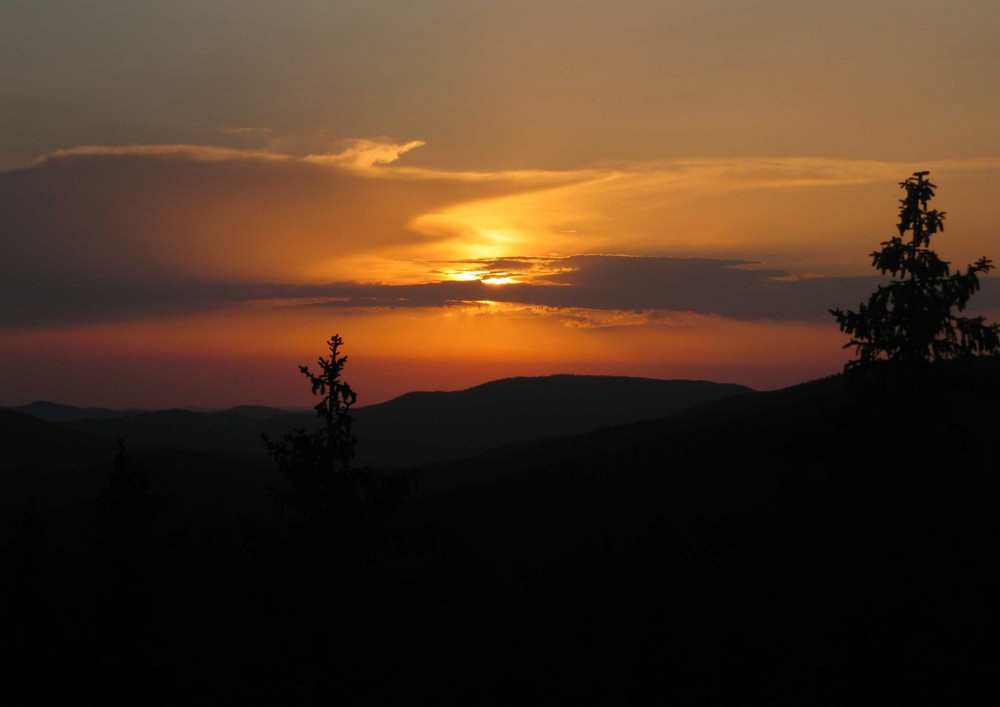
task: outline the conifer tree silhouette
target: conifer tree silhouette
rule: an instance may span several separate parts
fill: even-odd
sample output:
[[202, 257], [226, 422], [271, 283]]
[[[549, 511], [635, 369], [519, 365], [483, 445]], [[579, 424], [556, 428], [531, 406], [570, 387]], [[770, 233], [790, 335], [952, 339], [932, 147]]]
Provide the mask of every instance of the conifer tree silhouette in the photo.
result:
[[352, 465], [356, 441], [352, 431], [351, 407], [356, 403], [357, 395], [340, 376], [348, 357], [340, 355], [341, 337], [335, 334], [328, 340], [329, 358], [319, 357], [319, 374], [312, 373], [307, 366], [299, 366], [299, 370], [310, 382], [313, 395], [319, 395], [321, 400], [313, 407], [324, 424], [319, 430], [309, 433], [300, 428], [286, 435], [282, 442], [274, 442], [264, 435], [264, 443], [281, 471], [291, 485], [290, 489], [270, 488], [280, 507], [290, 507], [304, 512], [311, 521], [326, 526], [357, 526], [363, 519], [371, 488], [371, 472], [366, 468], [357, 469]]
[[892, 274], [893, 282], [879, 287], [857, 311], [829, 310], [845, 333], [852, 337], [844, 348], [855, 347], [857, 358], [845, 364], [845, 373], [867, 367], [879, 361], [910, 365], [969, 357], [978, 354], [993, 353], [1000, 349], [1000, 324], [986, 324], [983, 317], [964, 317], [955, 315], [952, 310], [963, 311], [969, 299], [979, 288], [978, 275], [993, 269], [992, 261], [983, 256], [963, 272], [951, 273], [949, 263], [941, 259], [929, 246], [931, 236], [943, 230], [945, 213], [927, 208], [936, 186], [926, 179], [928, 171], [916, 172], [899, 185], [905, 192], [899, 212], [898, 235], [881, 243], [883, 249], [872, 253], [872, 265], [884, 275]]

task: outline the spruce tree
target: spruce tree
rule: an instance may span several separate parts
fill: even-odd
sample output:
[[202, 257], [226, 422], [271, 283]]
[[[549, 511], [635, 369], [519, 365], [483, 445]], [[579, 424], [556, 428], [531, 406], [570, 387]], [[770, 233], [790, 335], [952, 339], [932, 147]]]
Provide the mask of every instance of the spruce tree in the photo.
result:
[[371, 484], [371, 474], [367, 468], [358, 469], [352, 466], [356, 441], [352, 431], [351, 407], [356, 403], [357, 395], [341, 377], [347, 357], [340, 354], [341, 336], [335, 335], [327, 342], [330, 358], [318, 357], [319, 373], [315, 374], [306, 366], [299, 366], [299, 370], [310, 382], [313, 395], [319, 395], [321, 400], [313, 407], [324, 423], [317, 431], [307, 433], [303, 428], [285, 436], [283, 442], [274, 442], [264, 435], [265, 445], [290, 485], [290, 489], [271, 489], [278, 503], [304, 512], [311, 521], [324, 526], [354, 527], [362, 521]]
[[980, 287], [978, 275], [993, 269], [992, 262], [984, 256], [961, 272], [951, 273], [949, 263], [943, 260], [929, 247], [931, 237], [944, 229], [944, 213], [927, 207], [937, 188], [926, 178], [929, 172], [921, 170], [899, 184], [906, 194], [900, 201], [898, 235], [881, 243], [883, 249], [872, 253], [872, 265], [884, 275], [891, 274], [892, 282], [879, 287], [857, 311], [829, 310], [845, 333], [852, 337], [844, 348], [855, 347], [857, 358], [845, 364], [845, 372], [868, 367], [880, 361], [909, 366], [996, 352], [1000, 347], [1000, 324], [986, 324], [983, 317], [963, 317], [953, 313], [963, 311], [970, 298]]

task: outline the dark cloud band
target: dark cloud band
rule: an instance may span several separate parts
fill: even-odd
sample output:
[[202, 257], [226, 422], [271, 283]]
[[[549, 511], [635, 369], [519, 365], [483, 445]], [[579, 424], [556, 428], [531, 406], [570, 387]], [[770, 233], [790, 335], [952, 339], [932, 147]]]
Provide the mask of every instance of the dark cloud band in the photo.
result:
[[[441, 280], [420, 284], [394, 285], [341, 282], [317, 285], [275, 284], [239, 284], [119, 279], [62, 287], [56, 282], [27, 283], [9, 279], [0, 284], [5, 301], [13, 305], [0, 309], [0, 324], [11, 326], [69, 323], [182, 313], [242, 302], [271, 302], [291, 306], [318, 306], [344, 309], [435, 308], [485, 301], [559, 309], [585, 309], [611, 311], [677, 311], [713, 315], [742, 320], [824, 320], [832, 307], [852, 307], [866, 298], [882, 279], [874, 277], [792, 279], [786, 271], [757, 268], [747, 261], [604, 255], [582, 255], [556, 259], [518, 258], [461, 262], [481, 273], [504, 272], [525, 280], [502, 285], [485, 284], [482, 280]], [[1000, 288], [987, 278], [975, 304], [980, 309], [1000, 308]]]
[[341, 283], [307, 288], [299, 294], [331, 297], [326, 306], [436, 307], [481, 300], [556, 308], [632, 311], [666, 310], [710, 314], [737, 319], [815, 320], [826, 318], [830, 307], [851, 306], [866, 298], [881, 279], [874, 277], [791, 279], [789, 272], [750, 267], [755, 264], [738, 260], [598, 255], [583, 255], [545, 261], [552, 273], [538, 267], [539, 259], [507, 259], [475, 262], [479, 270], [492, 273], [502, 271], [527, 281], [492, 286], [479, 280], [430, 282], [425, 284], [396, 286]]

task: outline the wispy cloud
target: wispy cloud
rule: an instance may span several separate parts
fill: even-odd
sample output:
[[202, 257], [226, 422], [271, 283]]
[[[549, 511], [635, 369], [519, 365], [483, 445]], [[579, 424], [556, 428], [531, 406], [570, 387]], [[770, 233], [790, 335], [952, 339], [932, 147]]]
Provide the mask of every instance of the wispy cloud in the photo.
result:
[[332, 154], [310, 154], [302, 159], [306, 162], [311, 162], [323, 164], [331, 164], [363, 169], [390, 164], [396, 161], [405, 153], [424, 145], [425, 142], [417, 140], [404, 143], [396, 143], [386, 140], [373, 140], [359, 139], [344, 142], [340, 151]]
[[[71, 148], [56, 150], [35, 160], [32, 166], [37, 166], [68, 161], [74, 158], [97, 157], [120, 157], [147, 158], [165, 160], [171, 159], [204, 162], [240, 162], [247, 161], [288, 162], [293, 161], [293, 157], [272, 152], [221, 147], [185, 144], [159, 144], [153, 145], [138, 144], [113, 146], [101, 145], [84, 145]], [[23, 170], [8, 170], [15, 173]]]

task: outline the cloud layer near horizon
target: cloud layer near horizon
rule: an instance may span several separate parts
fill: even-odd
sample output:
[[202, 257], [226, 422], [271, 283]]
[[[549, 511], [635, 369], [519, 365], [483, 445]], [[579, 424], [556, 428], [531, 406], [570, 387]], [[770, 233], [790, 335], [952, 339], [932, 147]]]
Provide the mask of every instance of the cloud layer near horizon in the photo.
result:
[[[11, 326], [97, 321], [196, 311], [232, 302], [309, 298], [338, 307], [431, 307], [481, 300], [570, 309], [687, 311], [743, 319], [816, 319], [832, 306], [850, 306], [870, 291], [874, 279], [865, 274], [865, 255], [893, 222], [890, 203], [874, 218], [863, 202], [882, 200], [906, 166], [888, 163], [814, 159], [691, 160], [560, 171], [455, 172], [390, 165], [420, 142], [353, 141], [336, 154], [304, 157], [196, 146], [84, 147], [52, 154], [25, 168], [0, 173], [0, 219], [6, 235], [0, 245], [0, 289], [10, 305], [0, 316], [0, 325]], [[1000, 159], [930, 163], [962, 209], [976, 201], [975, 185], [986, 175], [1000, 174]], [[984, 252], [995, 231], [974, 228], [981, 216], [973, 207], [971, 218], [940, 237], [971, 260]], [[510, 284], [492, 286], [479, 281], [502, 271]], [[996, 306], [991, 295], [982, 304]]]

